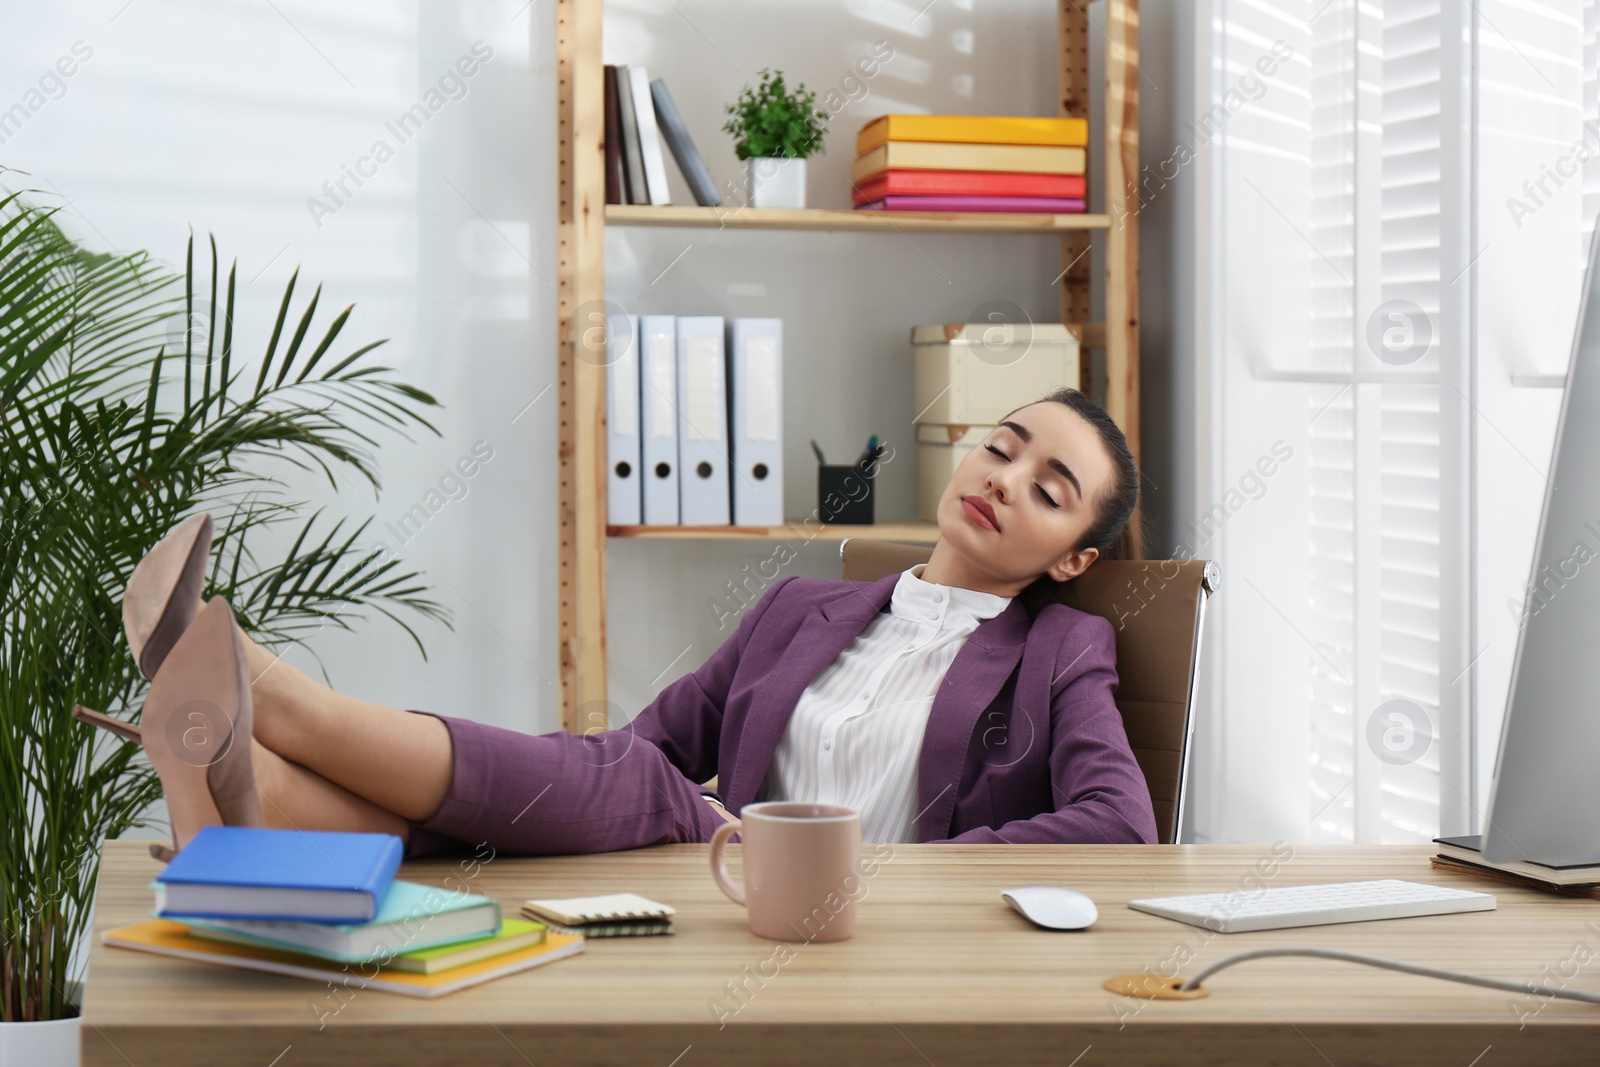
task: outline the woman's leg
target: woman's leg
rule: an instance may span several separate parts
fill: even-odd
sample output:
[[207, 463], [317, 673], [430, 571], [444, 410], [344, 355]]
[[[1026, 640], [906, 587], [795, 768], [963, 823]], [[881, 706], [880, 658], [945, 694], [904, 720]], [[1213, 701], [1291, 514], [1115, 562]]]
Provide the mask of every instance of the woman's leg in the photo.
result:
[[252, 680], [251, 688], [255, 736], [269, 749], [406, 820], [420, 821], [432, 815], [444, 800], [454, 774], [450, 734], [440, 721], [367, 702], [327, 688], [245, 637]]
[[465, 843], [486, 843], [501, 852], [526, 855], [603, 852], [669, 842], [708, 841], [716, 827], [733, 818], [702, 799], [697, 785], [682, 775], [656, 746], [623, 729], [579, 736], [562, 731], [533, 736], [450, 716], [388, 708], [332, 691], [248, 641], [256, 737], [268, 748], [350, 792], [407, 820], [412, 856], [436, 850], [441, 836]]
[[256, 739], [252, 739], [252, 769], [259, 793], [261, 813], [265, 825], [272, 828], [391, 833], [407, 840], [409, 827], [406, 819], [342, 788], [305, 767], [285, 759]]

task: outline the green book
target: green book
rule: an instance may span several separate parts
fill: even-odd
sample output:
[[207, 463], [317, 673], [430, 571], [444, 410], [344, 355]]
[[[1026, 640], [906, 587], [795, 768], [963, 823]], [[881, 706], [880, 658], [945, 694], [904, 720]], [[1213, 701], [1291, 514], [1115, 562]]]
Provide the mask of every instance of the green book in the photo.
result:
[[545, 942], [547, 930], [545, 924], [521, 919], [505, 919], [498, 933], [485, 938], [410, 952], [395, 957], [384, 966], [388, 969], [424, 974], [433, 974]]
[[498, 933], [502, 925], [501, 904], [491, 898], [395, 879], [385, 896], [374, 919], [367, 922], [333, 924], [283, 920], [205, 919], [179, 918], [198, 936], [303, 953], [338, 962], [362, 962], [489, 938]]

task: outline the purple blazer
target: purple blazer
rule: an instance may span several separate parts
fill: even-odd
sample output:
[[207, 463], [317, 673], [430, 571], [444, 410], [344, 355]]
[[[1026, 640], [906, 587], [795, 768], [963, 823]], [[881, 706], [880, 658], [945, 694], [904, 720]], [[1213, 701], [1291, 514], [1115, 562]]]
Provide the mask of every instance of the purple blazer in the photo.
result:
[[[918, 761], [918, 842], [1005, 843], [1156, 843], [1157, 832], [1148, 788], [1128, 742], [1113, 695], [1118, 682], [1111, 622], [1060, 604], [1048, 604], [1032, 619], [1019, 596], [998, 616], [983, 620], [960, 648], [933, 701]], [[889, 603], [899, 573], [869, 583], [791, 576], [778, 581], [744, 614], [736, 630], [701, 667], [670, 684], [626, 728], [658, 746], [681, 773], [699, 783], [718, 775], [718, 794], [733, 815], [756, 797], [788, 721], [805, 689]]]

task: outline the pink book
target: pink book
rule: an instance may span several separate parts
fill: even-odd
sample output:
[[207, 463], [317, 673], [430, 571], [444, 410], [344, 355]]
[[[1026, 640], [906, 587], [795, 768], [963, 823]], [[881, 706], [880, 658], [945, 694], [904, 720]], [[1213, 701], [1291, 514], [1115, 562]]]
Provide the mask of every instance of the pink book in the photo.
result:
[[856, 205], [856, 210], [872, 210], [895, 211], [911, 210], [953, 212], [986, 212], [1079, 213], [1085, 212], [1085, 200], [1081, 198], [990, 196], [938, 196], [889, 195]]

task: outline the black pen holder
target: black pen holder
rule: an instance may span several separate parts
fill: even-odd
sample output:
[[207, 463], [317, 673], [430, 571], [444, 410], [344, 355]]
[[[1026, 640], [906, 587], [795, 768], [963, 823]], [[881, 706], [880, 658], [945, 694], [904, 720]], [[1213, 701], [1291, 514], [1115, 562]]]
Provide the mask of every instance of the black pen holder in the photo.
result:
[[863, 470], [860, 465], [818, 465], [818, 517], [823, 523], [852, 524], [872, 524], [874, 520], [874, 497], [875, 475], [878, 464], [873, 462], [870, 471]]

